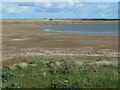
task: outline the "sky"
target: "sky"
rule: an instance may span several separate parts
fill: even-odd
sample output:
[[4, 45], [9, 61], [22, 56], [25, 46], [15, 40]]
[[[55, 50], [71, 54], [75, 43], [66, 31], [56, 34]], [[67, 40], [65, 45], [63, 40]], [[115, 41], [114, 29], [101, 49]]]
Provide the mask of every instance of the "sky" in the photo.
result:
[[97, 18], [104, 18], [111, 19], [118, 18], [118, 3], [116, 2], [2, 2], [2, 9], [0, 10], [2, 13], [2, 17], [0, 17], [1, 18], [81, 18], [79, 19], [86, 18], [90, 18], [88, 19]]

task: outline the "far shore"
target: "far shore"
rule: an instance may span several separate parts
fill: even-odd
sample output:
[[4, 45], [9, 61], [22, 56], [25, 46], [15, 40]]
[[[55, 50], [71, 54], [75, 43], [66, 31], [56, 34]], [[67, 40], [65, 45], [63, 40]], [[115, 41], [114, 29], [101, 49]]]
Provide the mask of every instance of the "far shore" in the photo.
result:
[[48, 18], [50, 19], [44, 18], [42, 19], [0, 19], [0, 22], [1, 20], [3, 24], [75, 24], [90, 23], [118, 23], [119, 20], [117, 19], [56, 19]]

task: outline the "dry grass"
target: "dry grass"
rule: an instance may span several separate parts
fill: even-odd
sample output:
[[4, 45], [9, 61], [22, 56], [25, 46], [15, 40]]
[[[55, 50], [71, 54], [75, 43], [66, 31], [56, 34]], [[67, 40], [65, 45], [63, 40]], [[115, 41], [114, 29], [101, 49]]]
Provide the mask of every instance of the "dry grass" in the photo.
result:
[[2, 63], [3, 67], [5, 65], [9, 65], [10, 64], [11, 65], [22, 62], [28, 62], [29, 58], [30, 57], [24, 56], [19, 56], [17, 57], [16, 57], [12, 59], [3, 60]]

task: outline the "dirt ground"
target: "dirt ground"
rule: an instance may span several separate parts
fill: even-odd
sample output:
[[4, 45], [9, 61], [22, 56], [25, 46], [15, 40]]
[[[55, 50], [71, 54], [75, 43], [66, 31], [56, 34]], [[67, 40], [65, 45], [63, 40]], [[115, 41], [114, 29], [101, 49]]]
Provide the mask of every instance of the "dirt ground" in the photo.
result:
[[35, 52], [36, 52], [35, 50], [41, 50], [39, 49], [50, 50], [57, 50], [59, 49], [64, 50], [69, 49], [73, 50], [73, 49], [77, 51], [77, 50], [82, 49], [82, 51], [84, 51], [83, 49], [90, 50], [86, 48], [101, 49], [118, 50], [118, 35], [105, 35], [87, 34], [76, 34], [70, 33], [46, 32], [42, 29], [47, 28], [55, 28], [53, 27], [44, 26], [40, 26], [33, 24], [3, 24], [2, 27], [2, 37], [3, 53], [3, 57], [5, 57], [9, 54], [12, 54], [18, 52], [22, 50], [34, 49]]

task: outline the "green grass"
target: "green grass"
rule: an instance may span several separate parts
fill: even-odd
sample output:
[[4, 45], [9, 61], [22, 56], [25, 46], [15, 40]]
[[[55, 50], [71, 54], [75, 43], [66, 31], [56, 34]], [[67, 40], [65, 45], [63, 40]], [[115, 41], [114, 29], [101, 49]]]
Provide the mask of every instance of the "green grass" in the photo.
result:
[[[90, 88], [96, 87], [105, 88], [113, 88], [117, 87], [118, 83], [118, 70], [117, 66], [113, 65], [102, 65], [90, 64], [88, 63], [101, 60], [114, 61], [118, 59], [116, 58], [112, 58], [102, 57], [104, 58], [96, 57], [49, 57], [41, 56], [39, 57], [33, 57], [29, 60], [28, 65], [28, 67], [24, 68], [20, 68], [16, 66], [15, 68], [11, 69], [10, 70], [10, 66], [4, 66], [3, 69], [3, 88], [11, 88], [9, 87], [16, 88]], [[83, 62], [83, 64], [78, 64], [79, 61]]]

